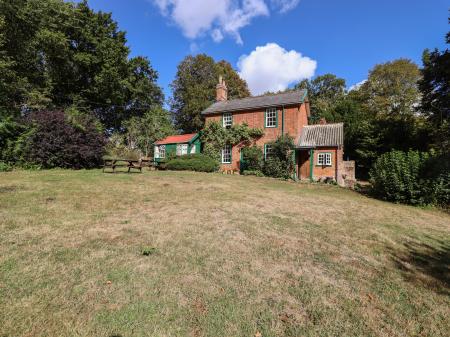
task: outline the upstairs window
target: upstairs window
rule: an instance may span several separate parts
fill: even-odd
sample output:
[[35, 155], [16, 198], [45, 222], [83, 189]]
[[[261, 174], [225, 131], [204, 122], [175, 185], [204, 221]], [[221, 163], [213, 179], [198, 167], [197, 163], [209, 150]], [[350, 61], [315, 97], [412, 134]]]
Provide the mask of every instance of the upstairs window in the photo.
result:
[[269, 128], [273, 128], [277, 127], [277, 109], [275, 108], [270, 108], [265, 110], [265, 127]]
[[166, 151], [164, 150], [166, 150], [165, 145], [160, 145], [159, 148], [159, 158], [165, 158]]
[[222, 163], [225, 164], [229, 164], [231, 163], [232, 149], [231, 145], [225, 145], [225, 146], [222, 150]]
[[332, 166], [332, 162], [331, 153], [318, 153], [317, 160], [317, 165], [322, 166]]
[[233, 121], [232, 114], [230, 113], [224, 113], [223, 116], [223, 126], [226, 128], [228, 128], [232, 126]]

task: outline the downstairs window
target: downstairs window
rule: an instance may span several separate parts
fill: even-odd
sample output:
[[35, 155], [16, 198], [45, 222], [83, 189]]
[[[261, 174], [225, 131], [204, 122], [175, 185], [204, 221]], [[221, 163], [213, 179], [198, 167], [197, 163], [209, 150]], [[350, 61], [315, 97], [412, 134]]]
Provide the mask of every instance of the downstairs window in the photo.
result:
[[317, 165], [320, 166], [332, 166], [332, 164], [331, 153], [318, 153], [317, 158]]
[[231, 145], [225, 145], [225, 146], [222, 150], [222, 163], [225, 164], [230, 164], [231, 162], [232, 149]]

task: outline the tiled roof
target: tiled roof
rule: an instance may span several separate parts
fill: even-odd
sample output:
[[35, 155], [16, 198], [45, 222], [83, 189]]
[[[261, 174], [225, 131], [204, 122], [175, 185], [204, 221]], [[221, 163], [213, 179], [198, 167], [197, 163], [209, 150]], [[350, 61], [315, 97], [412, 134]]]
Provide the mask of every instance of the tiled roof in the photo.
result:
[[269, 107], [293, 104], [303, 103], [307, 94], [307, 90], [297, 90], [278, 94], [268, 95], [223, 101], [216, 102], [203, 111], [202, 114], [204, 115], [223, 112], [227, 112], [252, 109]]
[[155, 144], [158, 145], [170, 144], [179, 143], [187, 143], [192, 140], [196, 135], [197, 137], [197, 133], [191, 133], [193, 134], [173, 135], [169, 136], [161, 140], [156, 141]]
[[305, 126], [302, 129], [299, 141], [298, 147], [305, 148], [311, 148], [325, 146], [343, 146], [343, 123], [336, 123], [334, 124], [321, 124]]

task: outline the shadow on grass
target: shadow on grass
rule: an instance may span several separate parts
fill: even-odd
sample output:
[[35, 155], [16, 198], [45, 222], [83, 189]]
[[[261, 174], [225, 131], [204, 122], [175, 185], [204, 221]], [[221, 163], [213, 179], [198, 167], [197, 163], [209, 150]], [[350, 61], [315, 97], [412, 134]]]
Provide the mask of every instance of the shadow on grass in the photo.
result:
[[436, 241], [434, 246], [423, 243], [407, 243], [403, 245], [407, 250], [400, 253], [397, 251], [392, 253], [394, 261], [404, 276], [407, 280], [416, 284], [421, 285], [439, 292], [450, 294], [450, 242]]

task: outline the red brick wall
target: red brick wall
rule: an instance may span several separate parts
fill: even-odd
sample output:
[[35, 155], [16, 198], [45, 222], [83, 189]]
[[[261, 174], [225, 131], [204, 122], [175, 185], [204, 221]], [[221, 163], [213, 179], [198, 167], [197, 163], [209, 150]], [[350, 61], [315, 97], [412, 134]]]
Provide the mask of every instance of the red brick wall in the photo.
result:
[[[338, 167], [342, 167], [343, 157], [343, 150], [335, 147], [331, 147], [329, 148], [325, 148], [315, 149], [314, 152], [313, 171], [313, 175], [314, 179], [329, 177], [334, 177], [332, 178], [337, 179], [337, 173]], [[332, 154], [332, 166], [321, 166], [317, 165], [317, 159], [319, 153], [325, 153], [327, 152]]]
[[[283, 123], [282, 118], [282, 107], [278, 107], [278, 124], [276, 128], [265, 128], [265, 109], [260, 109], [245, 111], [233, 112], [233, 124], [239, 124], [246, 122], [251, 128], [260, 128], [264, 130], [264, 136], [256, 141], [257, 145], [263, 148], [266, 143], [276, 140], [276, 138], [282, 134]], [[293, 136], [296, 143], [299, 139], [301, 128], [308, 123], [307, 110], [305, 104], [296, 104], [298, 105], [286, 106], [284, 109], [284, 133]], [[238, 144], [232, 148], [232, 164], [222, 164], [222, 170], [228, 170], [230, 169], [239, 170], [240, 153], [240, 149], [242, 146]], [[206, 124], [212, 121], [216, 121], [222, 124], [222, 113], [218, 114], [206, 116]]]

